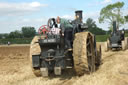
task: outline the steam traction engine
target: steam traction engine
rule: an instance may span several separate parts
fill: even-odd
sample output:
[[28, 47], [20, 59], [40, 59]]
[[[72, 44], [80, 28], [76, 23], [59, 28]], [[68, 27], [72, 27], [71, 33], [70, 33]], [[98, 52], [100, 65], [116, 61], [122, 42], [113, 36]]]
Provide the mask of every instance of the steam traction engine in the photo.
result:
[[123, 50], [127, 49], [127, 38], [125, 38], [125, 30], [123, 29], [124, 30], [119, 30], [116, 24], [116, 21], [114, 21], [113, 24], [113, 30], [109, 38], [105, 44], [106, 44], [106, 51], [110, 50], [114, 48], [116, 49], [120, 49], [121, 48]]
[[43, 31], [43, 34], [38, 35], [40, 36], [35, 36], [32, 41], [31, 43], [30, 52], [30, 56], [31, 64], [33, 71], [36, 76], [40, 76], [40, 75], [44, 76], [48, 76], [51, 72], [54, 72], [55, 75], [60, 75], [62, 74], [64, 69], [69, 69], [67, 68], [75, 69], [76, 74], [81, 75], [82, 75], [88, 71], [89, 72], [94, 72], [99, 65], [100, 65], [101, 59], [101, 46], [98, 44], [96, 44], [96, 40], [94, 35], [87, 31], [87, 26], [82, 21], [82, 11], [76, 11], [75, 14], [76, 12], [77, 19], [74, 20], [70, 23], [73, 25], [72, 48], [74, 50], [70, 51], [67, 51], [65, 48], [64, 37], [60, 35], [62, 34], [60, 33], [52, 33], [52, 28], [57, 28], [58, 31], [59, 29], [57, 26], [56, 22], [54, 18], [50, 18], [48, 21], [48, 25], [47, 26], [43, 26], [43, 29], [40, 29], [39, 32]]

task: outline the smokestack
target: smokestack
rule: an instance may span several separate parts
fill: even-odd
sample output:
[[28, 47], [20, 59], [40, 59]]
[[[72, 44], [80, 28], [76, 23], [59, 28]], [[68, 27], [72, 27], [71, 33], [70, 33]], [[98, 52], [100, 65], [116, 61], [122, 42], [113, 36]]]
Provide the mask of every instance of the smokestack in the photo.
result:
[[116, 21], [113, 21], [113, 32], [116, 32], [117, 30]]
[[82, 22], [83, 17], [82, 16], [82, 10], [79, 10], [75, 11], [75, 13], [76, 19], [80, 20]]

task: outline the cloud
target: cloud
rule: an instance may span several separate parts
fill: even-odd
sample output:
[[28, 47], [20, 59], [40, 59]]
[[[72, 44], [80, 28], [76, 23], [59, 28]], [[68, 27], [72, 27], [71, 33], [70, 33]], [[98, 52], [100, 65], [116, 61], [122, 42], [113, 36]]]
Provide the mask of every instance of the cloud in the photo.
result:
[[111, 0], [104, 0], [102, 3], [104, 4], [111, 3], [113, 1]]
[[[97, 11], [93, 12], [83, 13], [83, 18], [84, 22], [87, 18], [94, 18], [92, 19], [99, 17], [100, 11]], [[75, 17], [75, 15], [69, 15], [67, 14], [59, 17], [69, 19], [73, 20]]]
[[92, 11], [94, 12], [90, 12], [83, 14], [84, 19], [90, 18], [94, 18], [92, 19], [97, 18], [98, 18], [100, 13], [100, 11]]
[[38, 11], [41, 7], [45, 7], [49, 6], [46, 4], [42, 4], [38, 2], [24, 3], [13, 3], [3, 2], [1, 3], [0, 4], [0, 16], [10, 16], [23, 15], [33, 12]]
[[39, 27], [46, 24], [48, 19], [47, 17], [43, 17], [42, 19], [38, 18], [30, 19], [32, 18], [25, 18], [21, 19], [23, 18], [18, 18], [15, 20], [7, 21], [9, 20], [0, 21], [0, 25], [2, 29], [1, 29], [0, 33], [8, 33], [15, 30], [22, 30], [20, 29], [24, 26], [30, 26], [35, 27], [36, 31], [38, 31]]
[[102, 1], [96, 1], [93, 3], [89, 3], [88, 6], [93, 7], [91, 6], [96, 6], [109, 4], [112, 3], [112, 0], [104, 0]]
[[75, 18], [73, 16], [69, 15], [64, 15], [62, 16], [60, 17], [62, 18], [71, 19]]
[[33, 2], [29, 4], [31, 8], [32, 7], [40, 7], [42, 5], [38, 2]]
[[123, 10], [123, 13], [125, 16], [128, 15], [128, 8], [127, 8]]

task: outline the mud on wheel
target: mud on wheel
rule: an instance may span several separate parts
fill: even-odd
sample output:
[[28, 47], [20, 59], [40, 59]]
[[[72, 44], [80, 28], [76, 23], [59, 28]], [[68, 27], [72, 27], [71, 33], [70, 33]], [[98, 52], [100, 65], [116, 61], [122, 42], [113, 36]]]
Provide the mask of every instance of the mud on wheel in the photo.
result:
[[92, 34], [88, 32], [83, 32], [75, 34], [75, 39], [73, 43], [73, 51], [74, 63], [74, 67], [77, 75], [81, 76], [82, 75], [85, 73], [91, 73], [95, 71], [95, 58], [94, 47], [93, 38], [94, 38]]
[[96, 62], [95, 62], [97, 67], [101, 64], [101, 60], [102, 52], [100, 51], [102, 51], [100, 43], [96, 43], [97, 54], [96, 57]]
[[128, 43], [127, 42], [127, 38], [126, 38], [121, 42], [122, 46], [122, 50], [124, 50], [124, 52], [127, 48]]
[[38, 42], [37, 44], [39, 37], [40, 36], [35, 36], [32, 41], [30, 45], [30, 63], [33, 73], [37, 76], [41, 76], [40, 68], [33, 68], [32, 63], [32, 55], [39, 55], [41, 51], [39, 44]]
[[128, 38], [126, 36], [125, 39], [125, 49], [128, 49]]
[[109, 47], [110, 43], [108, 38], [107, 41], [105, 43], [105, 52], [108, 52], [109, 51]]

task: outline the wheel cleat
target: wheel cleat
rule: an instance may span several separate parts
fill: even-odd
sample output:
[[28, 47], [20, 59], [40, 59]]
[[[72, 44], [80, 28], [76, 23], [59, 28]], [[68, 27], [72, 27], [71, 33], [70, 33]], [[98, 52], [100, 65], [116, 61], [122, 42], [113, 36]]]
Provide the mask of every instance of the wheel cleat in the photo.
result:
[[54, 70], [55, 75], [61, 75], [61, 67], [55, 67]]
[[48, 68], [40, 68], [42, 76], [45, 77], [49, 76], [48, 75]]

